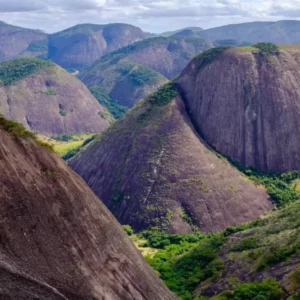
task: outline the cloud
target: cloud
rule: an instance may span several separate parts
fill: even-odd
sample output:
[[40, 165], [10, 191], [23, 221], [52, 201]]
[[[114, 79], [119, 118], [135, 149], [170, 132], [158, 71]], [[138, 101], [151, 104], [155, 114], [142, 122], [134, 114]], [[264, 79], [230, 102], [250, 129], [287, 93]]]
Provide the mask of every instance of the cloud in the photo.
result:
[[139, 26], [148, 31], [157, 32], [176, 29], [189, 26], [196, 26], [207, 28], [232, 23], [237, 23], [260, 20], [263, 21], [271, 21], [286, 18], [300, 18], [299, 0], [263, 0], [152, 0], [42, 0], [0, 0], [0, 19], [13, 24], [25, 27], [42, 29], [48, 32], [53, 32], [58, 31], [79, 23], [93, 23], [100, 24], [117, 22], [130, 23], [134, 25]]

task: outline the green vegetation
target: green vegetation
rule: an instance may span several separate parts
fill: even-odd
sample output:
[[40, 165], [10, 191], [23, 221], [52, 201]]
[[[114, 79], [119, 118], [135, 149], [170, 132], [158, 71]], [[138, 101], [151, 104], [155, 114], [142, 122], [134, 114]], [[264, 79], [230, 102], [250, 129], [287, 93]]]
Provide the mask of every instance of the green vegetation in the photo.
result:
[[231, 250], [232, 251], [243, 251], [256, 248], [258, 247], [257, 241], [256, 241], [255, 237], [249, 237], [244, 239], [240, 242], [232, 247]]
[[296, 187], [293, 183], [295, 180], [300, 178], [300, 171], [293, 171], [285, 173], [263, 172], [251, 167], [248, 168], [243, 166], [234, 160], [229, 158], [228, 160], [237, 168], [246, 175], [257, 184], [265, 186], [267, 191], [275, 204], [281, 207], [296, 201], [300, 199], [300, 193], [298, 192]]
[[0, 63], [0, 84], [9, 85], [15, 82], [44, 68], [48, 68], [53, 65], [51, 62], [30, 58], [32, 59], [24, 58], [20, 58], [18, 59], [17, 59]]
[[163, 86], [157, 91], [149, 96], [148, 97], [149, 102], [152, 104], [158, 105], [160, 106], [168, 104], [171, 101], [177, 96], [177, 91], [175, 86], [171, 81]]
[[93, 134], [81, 134], [77, 135], [73, 134], [64, 134], [66, 135], [47, 137], [39, 136], [39, 141], [43, 142], [47, 142], [48, 144], [52, 145], [54, 151], [60, 155], [63, 159], [67, 160], [71, 158], [77, 154], [80, 150], [91, 142], [95, 139], [97, 135]]
[[101, 105], [107, 109], [112, 115], [115, 119], [117, 119], [124, 115], [128, 109], [128, 108], [125, 107], [121, 105], [116, 101], [112, 99], [109, 95], [103, 88], [99, 87], [92, 87], [90, 90], [91, 92]]
[[146, 259], [153, 268], [158, 272], [169, 288], [179, 296], [182, 300], [189, 300], [193, 299], [192, 292], [200, 282], [217, 277], [224, 266], [217, 254], [220, 248], [224, 244], [225, 239], [222, 235], [214, 234], [205, 234], [199, 233], [191, 235], [187, 234], [169, 234], [155, 230], [149, 230], [139, 234], [140, 238], [146, 239], [147, 243], [143, 246], [150, 246], [159, 250], [153, 254], [146, 256]]
[[35, 134], [30, 131], [26, 130], [24, 126], [22, 124], [12, 121], [5, 119], [0, 113], [0, 129], [4, 130], [5, 131], [9, 134], [13, 136], [18, 138], [27, 137], [32, 139], [39, 145], [51, 151], [55, 150], [51, 147], [53, 146], [49, 144], [42, 141], [38, 140]]
[[154, 83], [160, 80], [162, 76], [153, 70], [143, 65], [130, 62], [131, 61], [122, 61], [118, 67], [117, 70], [123, 78], [124, 77], [129, 78], [135, 85], [142, 86], [146, 84], [149, 84]]
[[260, 51], [260, 53], [268, 55], [269, 54], [275, 54], [279, 52], [279, 49], [277, 45], [270, 43], [256, 43], [258, 44], [254, 44], [253, 47], [259, 49]]
[[64, 117], [67, 116], [67, 112], [65, 110], [61, 109], [59, 111], [60, 115]]
[[283, 294], [283, 292], [276, 280], [272, 278], [265, 280], [264, 282], [260, 283], [256, 281], [249, 283], [244, 283], [237, 285], [233, 292], [229, 292], [223, 293], [223, 295], [213, 298], [215, 300], [256, 300], [254, 299], [261, 300], [280, 300]]
[[26, 51], [35, 52], [48, 52], [48, 40], [46, 39], [38, 41], [36, 41], [31, 43], [26, 50]]
[[131, 226], [129, 225], [124, 225], [122, 226], [124, 230], [128, 236], [132, 236], [134, 233], [134, 232]]
[[206, 51], [205, 51], [197, 56], [196, 57], [196, 58], [199, 62], [198, 68], [200, 69], [203, 68], [209, 64], [210, 64], [225, 51], [230, 48], [232, 47], [228, 46], [223, 46], [221, 47], [213, 48]]

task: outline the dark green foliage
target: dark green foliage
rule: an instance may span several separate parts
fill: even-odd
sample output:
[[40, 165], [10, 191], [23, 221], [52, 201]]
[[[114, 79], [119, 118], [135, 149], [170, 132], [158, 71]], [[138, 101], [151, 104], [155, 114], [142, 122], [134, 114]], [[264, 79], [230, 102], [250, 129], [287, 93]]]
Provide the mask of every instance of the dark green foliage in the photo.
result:
[[297, 245], [285, 246], [281, 246], [277, 245], [270, 248], [261, 258], [258, 268], [258, 270], [262, 270], [272, 265], [285, 261], [292, 255], [298, 252], [299, 252], [299, 246]]
[[265, 223], [266, 221], [262, 219], [257, 219], [259, 220], [251, 221], [253, 222], [243, 224], [236, 226], [229, 227], [223, 232], [225, 237], [229, 236], [232, 234], [249, 229], [262, 226], [266, 224]]
[[182, 243], [183, 242], [192, 243], [196, 243], [206, 238], [211, 235], [199, 233], [193, 234], [169, 234], [165, 232], [158, 230], [148, 230], [143, 232], [139, 234], [144, 238], [147, 239], [149, 246], [154, 248], [163, 249], [167, 246], [172, 244], [173, 245], [178, 245]]
[[175, 86], [171, 81], [163, 86], [157, 91], [149, 96], [148, 99], [150, 103], [158, 105], [165, 105], [167, 104], [174, 99], [177, 95], [177, 91]]
[[237, 286], [234, 291], [232, 296], [230, 296], [226, 299], [235, 300], [280, 300], [283, 294], [283, 292], [276, 280], [272, 278], [270, 278], [265, 281], [261, 283], [255, 281], [251, 283], [245, 283], [237, 285]]
[[73, 135], [71, 134], [64, 134], [66, 135], [55, 136], [51, 136], [51, 139], [53, 139], [57, 141], [60, 141], [67, 142], [73, 139]]
[[193, 298], [192, 293], [198, 284], [203, 281], [217, 277], [219, 273], [223, 268], [223, 263], [216, 254], [225, 241], [224, 237], [220, 235], [208, 235], [206, 236], [203, 234], [199, 236], [191, 235], [188, 238], [188, 235], [169, 235], [165, 233], [158, 236], [157, 232], [152, 234], [149, 231], [143, 234], [143, 238], [147, 238], [148, 244], [157, 246], [163, 248], [152, 257], [146, 257], [147, 260], [153, 268], [159, 272], [161, 277], [170, 289], [174, 292], [183, 300], [192, 300]]
[[199, 62], [198, 68], [200, 69], [211, 63], [220, 55], [225, 51], [231, 47], [229, 46], [223, 46], [221, 47], [213, 48], [206, 51], [205, 51], [197, 56], [196, 57]]
[[35, 52], [48, 52], [48, 40], [46, 39], [38, 41], [36, 41], [31, 43], [26, 50], [26, 51]]
[[65, 110], [61, 109], [60, 108], [59, 114], [60, 112], [60, 115], [64, 117], [67, 116], [67, 112]]
[[297, 293], [290, 299], [293, 300], [300, 300], [300, 292], [298, 293]]
[[124, 230], [128, 236], [132, 236], [134, 233], [134, 232], [131, 226], [129, 225], [124, 225], [122, 226]]
[[40, 70], [40, 69], [47, 68], [53, 65], [51, 62], [35, 59], [19, 58], [21, 59], [17, 59], [5, 62], [0, 63], [0, 83], [7, 85], [11, 84], [14, 82], [23, 78]]
[[300, 171], [295, 171], [281, 174], [279, 173], [263, 172], [258, 170], [254, 168], [247, 168], [241, 165], [235, 161], [231, 159], [229, 159], [231, 163], [241, 171], [245, 173], [253, 181], [258, 184], [264, 185], [272, 199], [278, 206], [284, 206], [295, 201], [300, 199], [300, 195], [295, 189], [295, 188], [291, 186], [292, 181], [300, 177]]
[[238, 244], [234, 245], [231, 249], [231, 251], [243, 251], [256, 248], [258, 247], [257, 239], [256, 241], [255, 237], [247, 237], [249, 238], [242, 239]]
[[275, 54], [279, 52], [279, 50], [278, 46], [272, 43], [257, 43], [252, 46], [258, 49], [259, 49], [262, 54]]
[[94, 135], [84, 141], [81, 147], [83, 147], [87, 145], [94, 140], [96, 140], [94, 139], [98, 136], [96, 135]]
[[61, 157], [65, 160], [68, 160], [73, 157], [77, 154], [78, 154], [80, 150], [80, 146], [79, 148], [76, 148], [69, 151]]
[[125, 107], [121, 105], [116, 101], [112, 99], [106, 91], [100, 87], [92, 87], [90, 90], [91, 92], [101, 105], [107, 109], [113, 116], [116, 119], [120, 118], [121, 116], [125, 114], [128, 109], [128, 108]]

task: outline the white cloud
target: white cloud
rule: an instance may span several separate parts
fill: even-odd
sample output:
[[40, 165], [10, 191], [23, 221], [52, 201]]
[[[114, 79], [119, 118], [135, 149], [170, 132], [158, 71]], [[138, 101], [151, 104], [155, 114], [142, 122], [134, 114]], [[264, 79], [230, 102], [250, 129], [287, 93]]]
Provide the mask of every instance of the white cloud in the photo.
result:
[[261, 20], [266, 21], [281, 19], [285, 19], [300, 18], [299, 0], [214, 0], [102, 0], [0, 0], [0, 20], [26, 27], [42, 29], [49, 32], [57, 31], [79, 23], [95, 23], [99, 24], [117, 22], [130, 23], [141, 27], [145, 30], [157, 32], [167, 30], [171, 30], [188, 26], [198, 26], [207, 28], [226, 24]]

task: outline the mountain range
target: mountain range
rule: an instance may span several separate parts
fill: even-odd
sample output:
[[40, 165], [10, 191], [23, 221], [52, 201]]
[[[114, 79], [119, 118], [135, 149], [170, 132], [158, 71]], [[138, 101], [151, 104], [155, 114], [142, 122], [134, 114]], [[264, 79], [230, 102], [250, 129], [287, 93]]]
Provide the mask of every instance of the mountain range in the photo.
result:
[[298, 20], [236, 24], [210, 29], [191, 27], [158, 35], [144, 32], [135, 26], [117, 23], [104, 25], [82, 24], [51, 34], [0, 23], [0, 202], [0, 299], [129, 300], [300, 300], [300, 159], [298, 142], [300, 135], [300, 49], [298, 37], [300, 32]]

